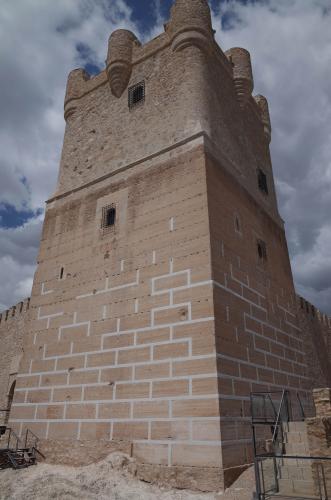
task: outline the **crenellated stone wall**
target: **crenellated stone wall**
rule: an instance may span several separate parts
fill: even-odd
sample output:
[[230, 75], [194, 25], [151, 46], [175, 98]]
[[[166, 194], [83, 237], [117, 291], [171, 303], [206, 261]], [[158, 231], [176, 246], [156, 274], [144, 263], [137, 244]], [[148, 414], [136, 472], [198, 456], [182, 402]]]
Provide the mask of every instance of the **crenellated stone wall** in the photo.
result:
[[[30, 299], [26, 299], [0, 314], [0, 342], [1, 346], [0, 351], [0, 410], [7, 409], [9, 392], [16, 379], [19, 370], [19, 366], [23, 353], [23, 349], [24, 337], [27, 330], [27, 324], [29, 313], [29, 307]], [[0, 425], [5, 419], [5, 414], [0, 411]]]
[[313, 305], [300, 296], [297, 296], [297, 305], [299, 322], [304, 342], [305, 354], [307, 362], [309, 375], [313, 382], [313, 388], [327, 387], [331, 387], [331, 319], [320, 311]]

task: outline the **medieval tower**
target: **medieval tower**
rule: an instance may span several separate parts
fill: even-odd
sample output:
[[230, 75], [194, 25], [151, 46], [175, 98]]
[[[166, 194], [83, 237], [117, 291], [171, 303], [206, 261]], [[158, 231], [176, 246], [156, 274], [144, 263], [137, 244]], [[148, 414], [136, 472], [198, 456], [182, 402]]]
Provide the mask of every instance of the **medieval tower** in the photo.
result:
[[178, 485], [186, 487], [196, 480], [202, 489], [213, 489], [227, 484], [252, 460], [249, 392], [290, 388], [305, 394], [314, 384], [308, 372], [283, 224], [278, 212], [269, 147], [271, 131], [267, 100], [262, 96], [252, 96], [253, 78], [249, 52], [242, 48], [233, 48], [224, 53], [215, 41], [207, 0], [175, 0], [165, 32], [143, 46], [131, 31], [119, 30], [110, 36], [106, 69], [92, 78], [82, 68], [69, 73], [64, 109], [66, 127], [57, 189], [48, 202], [24, 342], [24, 353], [20, 365], [9, 423], [20, 435], [27, 426], [42, 439], [44, 453], [60, 463], [89, 463], [118, 448], [137, 458], [140, 477], [175, 477]]

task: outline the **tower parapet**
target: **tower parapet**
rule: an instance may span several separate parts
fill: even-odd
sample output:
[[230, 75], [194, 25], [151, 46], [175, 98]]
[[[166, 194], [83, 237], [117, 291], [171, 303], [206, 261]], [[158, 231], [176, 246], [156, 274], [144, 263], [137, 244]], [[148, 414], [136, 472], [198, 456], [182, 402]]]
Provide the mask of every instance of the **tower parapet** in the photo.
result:
[[134, 44], [140, 45], [140, 43], [135, 35], [131, 31], [120, 29], [112, 33], [109, 39], [106, 71], [111, 90], [114, 96], [119, 98], [121, 96], [128, 85], [132, 71], [132, 64], [133, 48]]
[[172, 40], [172, 47], [173, 51], [179, 51], [184, 49], [189, 46], [194, 45], [204, 50], [208, 47], [213, 40], [213, 33], [210, 9], [206, 0], [176, 0], [171, 10], [171, 16], [170, 21], [167, 26], [167, 31]]
[[88, 80], [90, 80], [90, 76], [83, 68], [79, 68], [74, 70], [70, 72], [67, 83], [66, 94], [64, 104], [64, 115], [65, 121], [76, 111], [77, 107], [77, 101], [85, 91], [85, 85]]
[[264, 126], [264, 134], [269, 144], [271, 140], [271, 130], [272, 130], [268, 103], [267, 99], [263, 96], [262, 95], [258, 95], [254, 97], [254, 98], [258, 106], [260, 111], [260, 115]]
[[225, 52], [226, 55], [232, 64], [233, 68], [233, 75], [237, 98], [241, 107], [245, 108], [251, 96], [254, 86], [253, 76], [252, 69], [251, 60], [249, 52], [243, 48], [236, 47], [232, 48]]

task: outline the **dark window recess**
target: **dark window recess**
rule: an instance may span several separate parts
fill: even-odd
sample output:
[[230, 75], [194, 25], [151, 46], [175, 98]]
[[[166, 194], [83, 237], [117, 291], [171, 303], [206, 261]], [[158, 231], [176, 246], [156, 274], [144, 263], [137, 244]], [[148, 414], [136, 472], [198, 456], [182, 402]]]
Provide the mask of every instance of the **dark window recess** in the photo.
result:
[[257, 248], [259, 259], [265, 261], [267, 260], [267, 254], [266, 245], [264, 241], [260, 240], [258, 240], [257, 243]]
[[312, 304], [311, 308], [312, 316], [315, 317], [315, 308]]
[[144, 101], [145, 99], [145, 82], [141, 82], [129, 88], [128, 93], [128, 102], [130, 110], [132, 108], [139, 103]]
[[59, 279], [63, 279], [64, 273], [64, 267], [61, 267]]
[[306, 306], [306, 312], [309, 313], [309, 305], [307, 301], [305, 302]]
[[235, 219], [235, 227], [236, 231], [240, 233], [241, 231], [241, 226], [239, 217], [236, 214]]
[[108, 230], [106, 229], [111, 228], [115, 225], [116, 219], [116, 209], [114, 205], [110, 205], [102, 208], [102, 217], [101, 228], [104, 230]]
[[304, 309], [304, 302], [302, 297], [300, 297], [300, 301], [301, 309]]
[[265, 173], [260, 169], [258, 171], [258, 186], [260, 190], [266, 194], [268, 194], [268, 190], [267, 177]]

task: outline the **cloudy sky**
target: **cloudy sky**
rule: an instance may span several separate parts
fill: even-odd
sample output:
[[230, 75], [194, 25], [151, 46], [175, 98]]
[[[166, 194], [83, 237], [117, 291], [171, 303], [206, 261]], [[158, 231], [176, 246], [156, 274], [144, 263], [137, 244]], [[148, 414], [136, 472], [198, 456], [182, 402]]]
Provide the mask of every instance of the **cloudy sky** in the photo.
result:
[[[63, 103], [67, 74], [73, 68], [84, 67], [92, 74], [104, 68], [109, 33], [118, 28], [132, 29], [143, 42], [163, 31], [162, 24], [168, 17], [171, 0], [0, 0], [0, 279], [0, 312], [30, 294], [44, 210], [44, 201], [54, 192], [64, 130]], [[272, 153], [281, 216], [285, 219], [293, 272], [298, 292], [331, 315], [331, 28], [331, 0], [212, 0], [213, 20], [220, 46], [225, 50], [233, 46], [243, 46], [251, 52], [255, 79], [255, 93], [262, 93], [269, 98], [273, 128]]]

